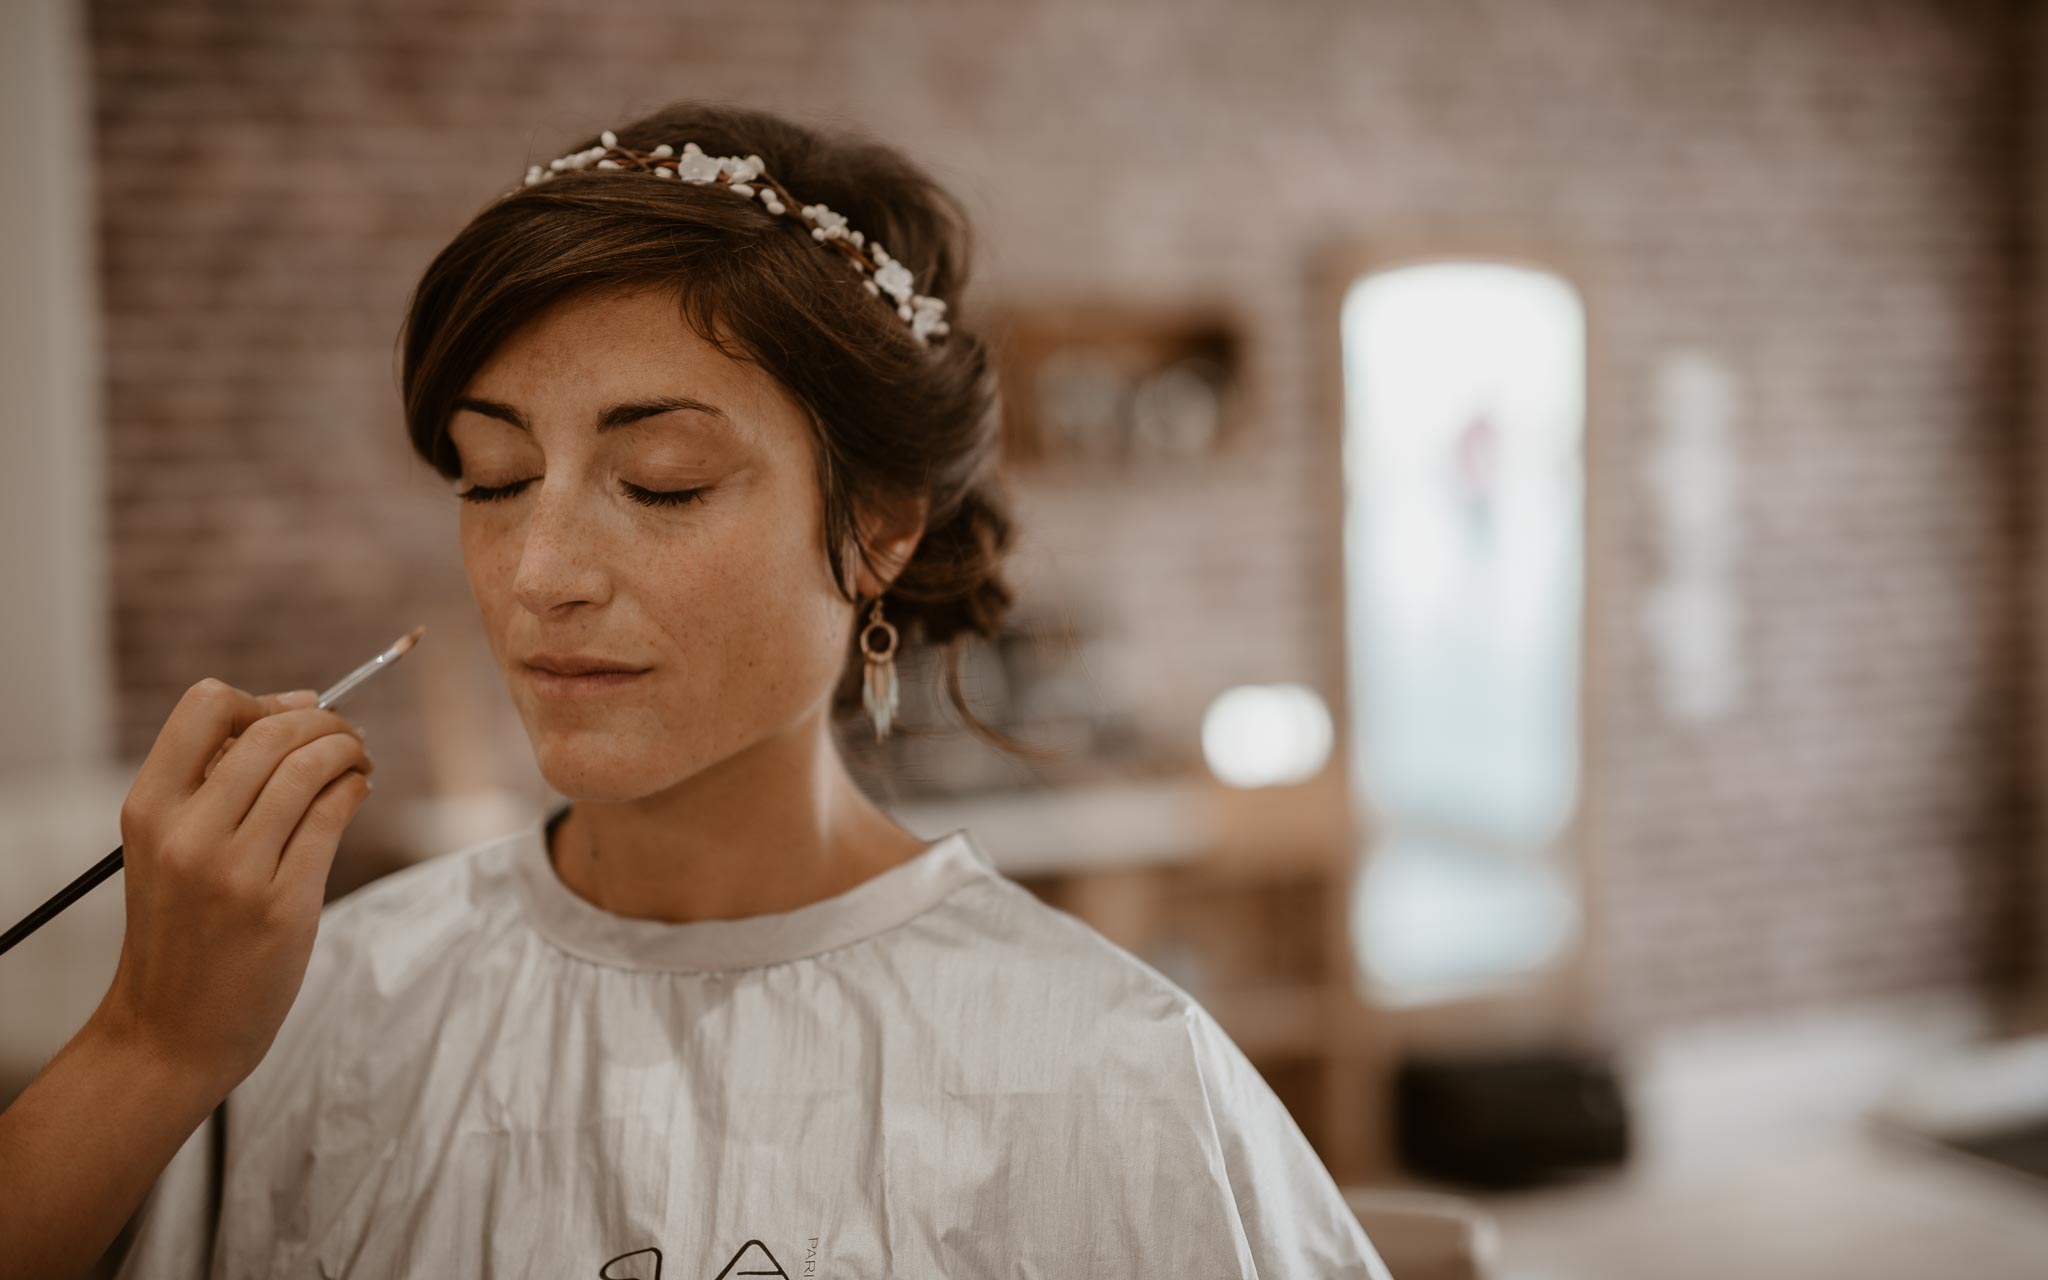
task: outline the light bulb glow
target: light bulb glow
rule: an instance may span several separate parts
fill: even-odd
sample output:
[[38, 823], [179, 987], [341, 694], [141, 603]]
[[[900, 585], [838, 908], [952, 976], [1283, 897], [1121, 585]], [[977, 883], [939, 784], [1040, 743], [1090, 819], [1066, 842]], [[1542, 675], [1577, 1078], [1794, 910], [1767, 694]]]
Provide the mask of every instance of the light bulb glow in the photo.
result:
[[1246, 788], [1294, 784], [1310, 779], [1323, 769], [1333, 746], [1333, 726], [1326, 702], [1312, 689], [1299, 683], [1236, 686], [1220, 694], [1205, 711], [1201, 733], [1204, 760], [1213, 774], [1229, 785]]

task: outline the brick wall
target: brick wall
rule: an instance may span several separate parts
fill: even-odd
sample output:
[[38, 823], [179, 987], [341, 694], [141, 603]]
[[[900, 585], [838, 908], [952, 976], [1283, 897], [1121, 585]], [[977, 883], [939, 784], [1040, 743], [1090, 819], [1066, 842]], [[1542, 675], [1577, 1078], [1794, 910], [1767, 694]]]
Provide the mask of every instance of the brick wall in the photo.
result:
[[[423, 768], [416, 708], [426, 678], [494, 682], [455, 557], [453, 501], [405, 448], [395, 385], [396, 329], [415, 273], [472, 211], [570, 138], [683, 94], [724, 98], [867, 127], [925, 159], [979, 214], [987, 248], [974, 298], [1098, 296], [1228, 299], [1250, 322], [1256, 444], [1213, 470], [1136, 486], [1025, 490], [1027, 590], [1109, 610], [1142, 664], [1139, 705], [1159, 731], [1189, 733], [1210, 695], [1240, 680], [1325, 678], [1335, 603], [1319, 587], [1340, 547], [1311, 500], [1328, 449], [1302, 257], [1328, 238], [1444, 234], [1560, 246], [1579, 262], [1596, 341], [1588, 472], [1603, 531], [1589, 554], [1595, 590], [1587, 841], [1611, 928], [1600, 938], [1603, 1007], [1622, 1024], [2006, 972], [2019, 955], [2024, 833], [2019, 383], [2022, 13], [1999, 3], [1568, 0], [1293, 4], [477, 3], [456, 7], [334, 0], [253, 5], [92, 4], [122, 749], [139, 757], [182, 687], [206, 671], [255, 689], [320, 683], [431, 616], [440, 656], [373, 686], [352, 709], [371, 724], [385, 788]], [[1732, 715], [1701, 728], [1673, 725], [1658, 711], [1639, 610], [1659, 566], [1640, 476], [1655, 362], [1675, 346], [1712, 352], [1741, 379], [1746, 695]], [[484, 773], [523, 766], [517, 729]]]

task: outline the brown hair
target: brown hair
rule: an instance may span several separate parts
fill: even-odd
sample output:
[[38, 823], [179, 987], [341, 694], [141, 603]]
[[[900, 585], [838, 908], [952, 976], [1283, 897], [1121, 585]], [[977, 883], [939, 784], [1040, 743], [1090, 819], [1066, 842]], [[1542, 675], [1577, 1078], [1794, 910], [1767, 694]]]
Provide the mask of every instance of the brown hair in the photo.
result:
[[[960, 645], [975, 635], [994, 641], [1013, 598], [1001, 570], [1014, 534], [1009, 500], [999, 481], [1000, 398], [986, 341], [960, 324], [958, 297], [968, 277], [973, 233], [961, 203], [897, 150], [852, 133], [829, 134], [759, 110], [681, 100], [613, 130], [619, 146], [641, 153], [694, 140], [709, 155], [759, 156], [767, 173], [802, 201], [827, 205], [913, 273], [915, 291], [946, 300], [949, 332], [922, 346], [888, 299], [870, 294], [844, 257], [813, 239], [803, 221], [717, 188], [633, 171], [568, 170], [492, 201], [434, 258], [414, 291], [401, 332], [403, 406], [414, 451], [452, 481], [461, 471], [446, 431], [452, 404], [499, 343], [545, 307], [572, 294], [614, 287], [667, 286], [689, 326], [724, 355], [763, 367], [803, 405], [813, 424], [828, 559], [839, 593], [858, 606], [833, 707], [840, 715], [858, 709], [862, 660], [856, 641], [868, 604], [854, 599], [842, 547], [873, 563], [855, 516], [922, 494], [930, 501], [923, 536], [885, 593], [884, 612], [902, 641], [943, 647], [947, 694], [971, 731], [1001, 749], [1036, 758], [1046, 753], [983, 724], [970, 710], [960, 683]], [[556, 154], [598, 146], [590, 136]]]

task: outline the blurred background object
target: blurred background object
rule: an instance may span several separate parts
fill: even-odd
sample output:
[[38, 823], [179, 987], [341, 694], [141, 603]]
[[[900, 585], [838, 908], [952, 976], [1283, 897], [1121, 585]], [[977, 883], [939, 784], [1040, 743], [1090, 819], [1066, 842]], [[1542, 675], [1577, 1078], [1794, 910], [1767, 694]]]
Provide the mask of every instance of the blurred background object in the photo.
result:
[[[1006, 400], [1006, 470], [1019, 502], [1018, 607], [1002, 639], [967, 651], [962, 681], [982, 717], [1061, 753], [1047, 764], [1003, 757], [952, 725], [930, 654], [904, 654], [902, 719], [928, 731], [844, 742], [855, 775], [916, 832], [971, 825], [1006, 870], [1200, 998], [1250, 1056], [1409, 1277], [2036, 1276], [2048, 1271], [2047, 1102], [2032, 1085], [2048, 1023], [2048, 757], [2048, 448], [2048, 286], [2039, 264], [2048, 229], [2048, 11], [2006, 0], [1087, 3], [581, 5], [16, 0], [0, 43], [0, 128], [15, 164], [0, 192], [0, 533], [0, 913], [14, 920], [118, 843], [118, 804], [176, 697], [205, 674], [257, 691], [323, 685], [418, 621], [432, 637], [350, 708], [375, 742], [381, 786], [344, 841], [329, 893], [500, 833], [551, 803], [477, 624], [456, 548], [454, 502], [405, 444], [393, 348], [408, 289], [448, 236], [539, 157], [658, 102], [698, 94], [869, 130], [926, 164], [970, 206], [983, 256], [951, 315], [993, 342]], [[119, 952], [121, 890], [109, 883], [0, 962], [0, 1095], [11, 1097], [96, 1003]]]

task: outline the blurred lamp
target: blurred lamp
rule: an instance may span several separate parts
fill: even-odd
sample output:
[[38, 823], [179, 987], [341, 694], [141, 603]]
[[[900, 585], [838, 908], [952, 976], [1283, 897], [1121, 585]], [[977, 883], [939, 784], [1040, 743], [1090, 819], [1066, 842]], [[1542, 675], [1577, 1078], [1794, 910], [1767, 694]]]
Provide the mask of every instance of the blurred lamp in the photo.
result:
[[1314, 690], [1296, 683], [1237, 686], [1219, 695], [1204, 713], [1201, 748], [1211, 773], [1229, 785], [1246, 788], [1300, 783], [1316, 775], [1325, 765], [1333, 744], [1332, 721], [1326, 704]]

